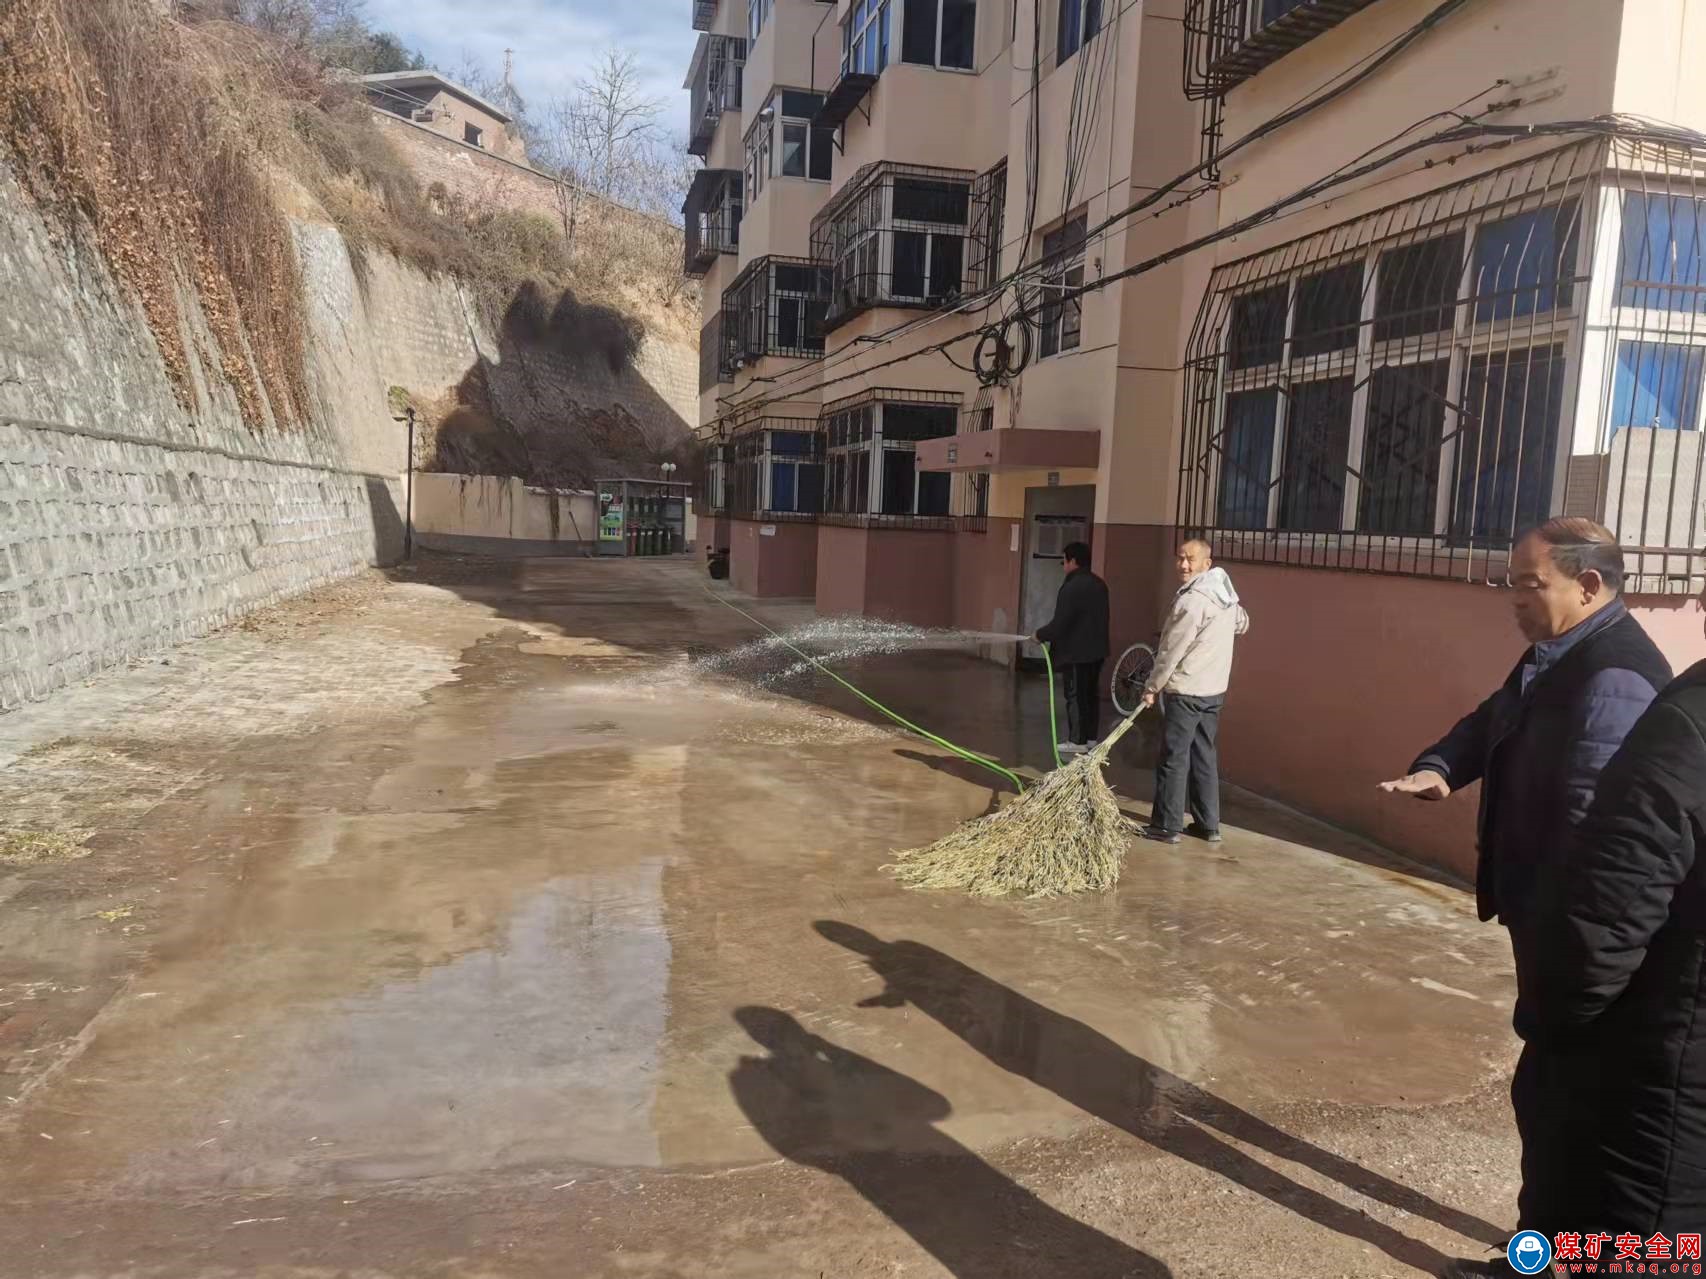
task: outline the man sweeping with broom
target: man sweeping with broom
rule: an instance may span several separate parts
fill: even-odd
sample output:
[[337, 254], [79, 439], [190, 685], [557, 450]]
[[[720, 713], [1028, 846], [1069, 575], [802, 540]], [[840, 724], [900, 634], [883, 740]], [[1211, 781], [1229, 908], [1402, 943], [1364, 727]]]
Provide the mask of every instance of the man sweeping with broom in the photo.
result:
[[[1219, 804], [1217, 740], [1219, 718], [1229, 684], [1235, 637], [1248, 631], [1249, 619], [1225, 570], [1214, 567], [1208, 542], [1192, 538], [1179, 545], [1175, 562], [1181, 584], [1162, 632], [1159, 650], [1142, 701], [1152, 707], [1165, 693], [1164, 719], [1151, 820], [1140, 832], [1149, 840], [1176, 845], [1184, 831], [1211, 843], [1221, 843]], [[1183, 820], [1187, 804], [1196, 821], [1187, 828]]]

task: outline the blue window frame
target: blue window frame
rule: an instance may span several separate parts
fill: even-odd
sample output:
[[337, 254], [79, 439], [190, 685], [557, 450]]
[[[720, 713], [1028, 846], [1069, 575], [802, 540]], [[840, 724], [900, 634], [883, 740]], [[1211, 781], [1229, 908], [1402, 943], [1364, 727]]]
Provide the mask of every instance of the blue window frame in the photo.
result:
[[1618, 305], [1649, 309], [1690, 312], [1706, 311], [1706, 230], [1700, 202], [1692, 198], [1630, 191], [1623, 196]]
[[1698, 426], [1703, 382], [1706, 378], [1706, 347], [1621, 340], [1618, 345], [1608, 437], [1624, 427], [1644, 427], [1671, 430], [1695, 430]]
[[1511, 319], [1571, 305], [1579, 234], [1579, 201], [1572, 200], [1481, 225], [1476, 232], [1470, 294], [1477, 299], [1474, 318], [1477, 323]]
[[1258, 529], [1267, 526], [1273, 459], [1273, 443], [1279, 393], [1277, 387], [1229, 394], [1226, 399], [1219, 492], [1219, 525], [1231, 529]]

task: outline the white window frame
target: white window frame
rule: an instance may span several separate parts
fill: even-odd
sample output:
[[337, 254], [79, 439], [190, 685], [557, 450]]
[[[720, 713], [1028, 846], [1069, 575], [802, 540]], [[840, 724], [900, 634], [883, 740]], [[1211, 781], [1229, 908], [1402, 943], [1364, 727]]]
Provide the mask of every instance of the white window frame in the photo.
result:
[[[1038, 359], [1055, 358], [1080, 348], [1083, 343], [1083, 295], [1059, 302], [1052, 318], [1046, 315], [1051, 290], [1063, 295], [1068, 291], [1082, 287], [1085, 277], [1087, 240], [1081, 237], [1074, 252], [1046, 265], [1040, 285], [1042, 307], [1039, 316]], [[1083, 222], [1088, 230], [1087, 210], [1079, 210], [1042, 235], [1043, 250], [1039, 255], [1047, 262], [1046, 244], [1050, 236], [1066, 231], [1075, 223]], [[1070, 346], [1066, 344], [1064, 318], [1067, 306], [1076, 306], [1077, 323]], [[1049, 351], [1046, 336], [1052, 329], [1054, 336], [1053, 349]]]
[[748, 42], [756, 42], [773, 12], [774, 0], [748, 0]]
[[[1599, 398], [1590, 401], [1582, 374], [1582, 330], [1594, 328], [1590, 301], [1603, 282], [1597, 262], [1588, 283], [1576, 282], [1570, 305], [1479, 324], [1473, 319], [1481, 288], [1474, 279], [1476, 237], [1482, 226], [1549, 208], [1563, 199], [1579, 199], [1578, 228], [1587, 228], [1601, 197], [1591, 181], [1565, 194], [1543, 188], [1512, 202], [1478, 210], [1429, 226], [1426, 234], [1377, 241], [1351, 254], [1328, 255], [1290, 266], [1281, 281], [1268, 277], [1235, 292], [1252, 295], [1283, 283], [1287, 290], [1284, 335], [1279, 361], [1233, 371], [1222, 358], [1211, 429], [1214, 440], [1223, 437], [1228, 396], [1237, 392], [1277, 388], [1266, 517], [1260, 529], [1227, 530], [1240, 538], [1353, 536], [1360, 546], [1419, 537], [1450, 538], [1457, 466], [1459, 415], [1450, 405], [1461, 395], [1471, 360], [1479, 356], [1519, 357], [1524, 351], [1562, 347], [1565, 386], [1578, 385], [1577, 421], [1571, 424], [1560, 409], [1551, 482], [1554, 507], [1563, 495], [1573, 436], [1581, 440], [1580, 414], [1586, 409], [1598, 424]], [[1359, 529], [1360, 488], [1370, 389], [1375, 369], [1437, 362], [1448, 359], [1447, 397], [1437, 468], [1434, 520], [1430, 531], [1395, 535]], [[1354, 392], [1346, 451], [1346, 472], [1339, 532], [1286, 531], [1279, 527], [1282, 473], [1289, 426], [1290, 387], [1300, 382], [1353, 377]], [[1380, 256], [1385, 252], [1461, 232], [1464, 241], [1451, 328], [1377, 343], [1373, 340]], [[1363, 262], [1364, 294], [1357, 346], [1301, 358], [1291, 353], [1299, 281], [1353, 261]], [[1576, 262], [1560, 264], [1560, 274], [1574, 281], [1580, 277], [1591, 236], [1578, 232]], [[1211, 479], [1212, 510], [1219, 513], [1222, 462], [1217, 451]], [[1216, 347], [1227, 353], [1234, 306], [1228, 304]], [[1607, 236], [1602, 227], [1597, 243], [1603, 248]], [[1608, 287], [1616, 288], [1614, 269]]]
[[[891, 58], [895, 27], [892, 21], [887, 23], [885, 39], [883, 23], [891, 8], [891, 0], [866, 0], [865, 18], [855, 31], [854, 23], [857, 18], [860, 0], [856, 0], [850, 7], [848, 21], [843, 28], [844, 46], [840, 73], [845, 76], [852, 72], [879, 75], [886, 69]], [[855, 47], [863, 48], [868, 40], [881, 41], [878, 46], [877, 64], [873, 70], [865, 71], [855, 64], [863, 60], [854, 58]]]

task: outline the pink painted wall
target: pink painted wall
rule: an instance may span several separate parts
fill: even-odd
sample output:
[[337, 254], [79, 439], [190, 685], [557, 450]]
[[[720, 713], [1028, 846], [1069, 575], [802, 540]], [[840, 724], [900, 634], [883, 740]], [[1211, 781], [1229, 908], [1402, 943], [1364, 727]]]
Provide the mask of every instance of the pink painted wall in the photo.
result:
[[986, 533], [960, 532], [954, 535], [953, 626], [972, 631], [1017, 629], [1021, 553], [1012, 549], [1012, 531], [1022, 522], [1011, 518], [989, 517]]
[[824, 524], [818, 527], [816, 609], [820, 615], [855, 614], [924, 626], [950, 626], [954, 620], [954, 534], [937, 530], [863, 529]]
[[[1239, 644], [1222, 731], [1223, 769], [1228, 779], [1364, 834], [1403, 853], [1468, 876], [1474, 869], [1475, 789], [1439, 805], [1398, 799], [1376, 790], [1378, 782], [1401, 775], [1413, 758], [1500, 683], [1525, 647], [1511, 617], [1509, 592], [1482, 585], [1227, 562], [1253, 624]], [[1694, 601], [1639, 598], [1629, 604], [1678, 671], [1706, 657], [1700, 609]]]
[[816, 612], [824, 616], [862, 613], [865, 602], [866, 531], [860, 528], [823, 524], [817, 527]]
[[[743, 593], [760, 598], [788, 598], [813, 597], [816, 591], [817, 527], [810, 523], [766, 522], [735, 519], [730, 524], [730, 579], [735, 588]], [[772, 535], [766, 537], [761, 530], [767, 527], [773, 529]]]

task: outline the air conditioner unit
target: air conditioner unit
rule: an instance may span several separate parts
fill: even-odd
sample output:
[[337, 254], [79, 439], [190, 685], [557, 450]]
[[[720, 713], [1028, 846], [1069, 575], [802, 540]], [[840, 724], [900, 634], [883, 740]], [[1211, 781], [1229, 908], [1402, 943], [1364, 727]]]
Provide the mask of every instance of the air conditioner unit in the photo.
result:
[[430, 123], [435, 121], [437, 113], [433, 107], [414, 109], [411, 115], [413, 121], [419, 123]]

